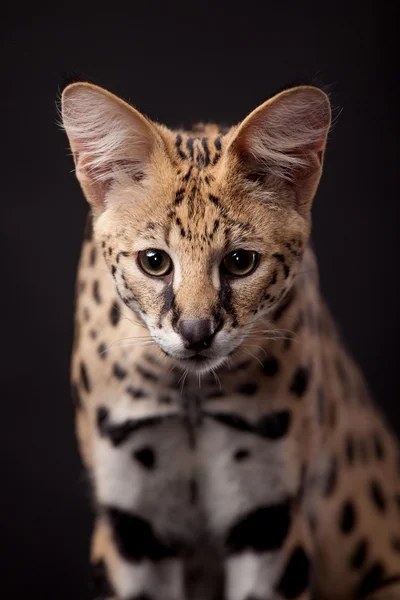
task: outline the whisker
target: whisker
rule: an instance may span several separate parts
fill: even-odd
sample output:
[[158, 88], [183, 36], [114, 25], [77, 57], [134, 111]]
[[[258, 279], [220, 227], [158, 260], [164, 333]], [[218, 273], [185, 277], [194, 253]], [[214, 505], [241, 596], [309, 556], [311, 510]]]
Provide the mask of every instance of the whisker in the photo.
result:
[[213, 368], [212, 367], [211, 371], [217, 384], [219, 385], [219, 389], [222, 390], [221, 380], [220, 379], [217, 374], [215, 369]]
[[241, 345], [240, 349], [247, 354], [256, 360], [260, 365], [261, 366], [263, 366], [262, 362], [252, 353], [245, 348], [244, 349]]
[[244, 345], [247, 349], [248, 346], [257, 348], [261, 350], [264, 354], [265, 356], [269, 356], [268, 355], [265, 349], [259, 345], [253, 344], [246, 344], [244, 341]]
[[181, 389], [181, 394], [183, 391], [183, 389], [185, 381], [189, 371], [189, 369], [185, 369], [182, 375], [178, 381], [177, 384], [179, 385], [182, 380]]
[[147, 345], [156, 345], [154, 341], [152, 340], [138, 340], [135, 342], [127, 342], [124, 340], [117, 340], [108, 345], [109, 350], [112, 346], [117, 345], [121, 347], [131, 347]]

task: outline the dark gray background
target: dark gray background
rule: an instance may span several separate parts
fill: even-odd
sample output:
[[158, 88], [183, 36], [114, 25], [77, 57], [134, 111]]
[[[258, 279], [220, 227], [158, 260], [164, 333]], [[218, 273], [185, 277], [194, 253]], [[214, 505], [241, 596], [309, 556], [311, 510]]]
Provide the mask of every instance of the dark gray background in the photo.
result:
[[313, 236], [321, 269], [322, 288], [354, 354], [363, 367], [372, 390], [398, 432], [400, 423], [398, 363], [399, 307], [397, 234], [398, 222], [397, 155], [398, 103], [396, 69], [396, 3], [364, 2], [309, 3], [296, 1], [237, 5], [211, 2], [178, 4], [160, 3], [132, 4], [130, 12], [113, 12], [110, 4], [103, 13], [99, 2], [91, 11], [69, 4], [58, 15], [37, 9], [36, 14], [21, 13], [21, 5], [6, 9], [2, 19], [1, 140], [2, 157], [1, 234], [3, 327], [1, 380], [2, 404], [0, 528], [2, 555], [2, 592], [8, 599], [37, 597], [43, 600], [85, 600], [90, 519], [88, 493], [76, 451], [68, 375], [71, 338], [73, 287], [86, 206], [73, 174], [65, 136], [57, 129], [55, 99], [63, 85], [63, 72], [78, 71], [128, 100], [151, 117], [171, 125], [209, 119], [230, 123], [237, 122], [259, 103], [293, 80], [314, 78], [330, 87], [337, 120], [330, 139], [324, 175], [315, 206]]

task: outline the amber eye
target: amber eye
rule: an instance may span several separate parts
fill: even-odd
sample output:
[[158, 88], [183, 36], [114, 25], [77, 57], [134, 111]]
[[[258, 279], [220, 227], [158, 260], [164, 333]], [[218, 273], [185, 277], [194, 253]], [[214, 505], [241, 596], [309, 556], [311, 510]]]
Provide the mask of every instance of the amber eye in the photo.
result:
[[238, 249], [233, 251], [225, 256], [221, 264], [222, 270], [226, 273], [238, 277], [249, 275], [257, 267], [259, 256], [256, 252]]
[[164, 276], [170, 273], [172, 269], [172, 260], [166, 252], [156, 249], [147, 249], [138, 253], [138, 262], [140, 267], [146, 274], [159, 277]]

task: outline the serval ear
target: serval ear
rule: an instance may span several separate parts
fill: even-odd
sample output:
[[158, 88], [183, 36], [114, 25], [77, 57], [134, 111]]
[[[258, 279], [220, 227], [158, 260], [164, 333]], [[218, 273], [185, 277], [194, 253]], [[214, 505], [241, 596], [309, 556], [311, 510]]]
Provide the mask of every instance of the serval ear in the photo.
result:
[[64, 89], [61, 102], [62, 124], [67, 134], [74, 159], [77, 177], [94, 214], [99, 214], [106, 206], [109, 193], [115, 183], [130, 180], [138, 185], [142, 184], [148, 172], [149, 158], [157, 146], [161, 147], [162, 141], [154, 125], [140, 113], [122, 100], [103, 89], [92, 84], [81, 82], [71, 84]]
[[261, 185], [271, 186], [271, 182], [278, 185], [287, 184], [294, 193], [288, 195], [298, 211], [305, 214], [309, 212], [321, 175], [326, 142], [331, 120], [331, 111], [328, 97], [322, 90], [311, 86], [300, 86], [281, 92], [255, 109], [238, 127], [229, 146], [228, 154], [233, 153], [243, 168], [245, 176]]

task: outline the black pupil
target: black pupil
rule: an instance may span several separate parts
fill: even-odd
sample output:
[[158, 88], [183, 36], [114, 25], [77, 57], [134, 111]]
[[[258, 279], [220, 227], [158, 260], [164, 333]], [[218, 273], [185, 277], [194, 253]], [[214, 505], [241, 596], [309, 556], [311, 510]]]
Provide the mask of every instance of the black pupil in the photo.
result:
[[247, 270], [252, 263], [252, 254], [248, 252], [242, 251], [236, 251], [231, 254], [231, 260], [233, 268], [238, 272]]
[[150, 250], [146, 252], [146, 256], [149, 267], [153, 270], [156, 271], [163, 267], [164, 259], [163, 255], [160, 251]]

